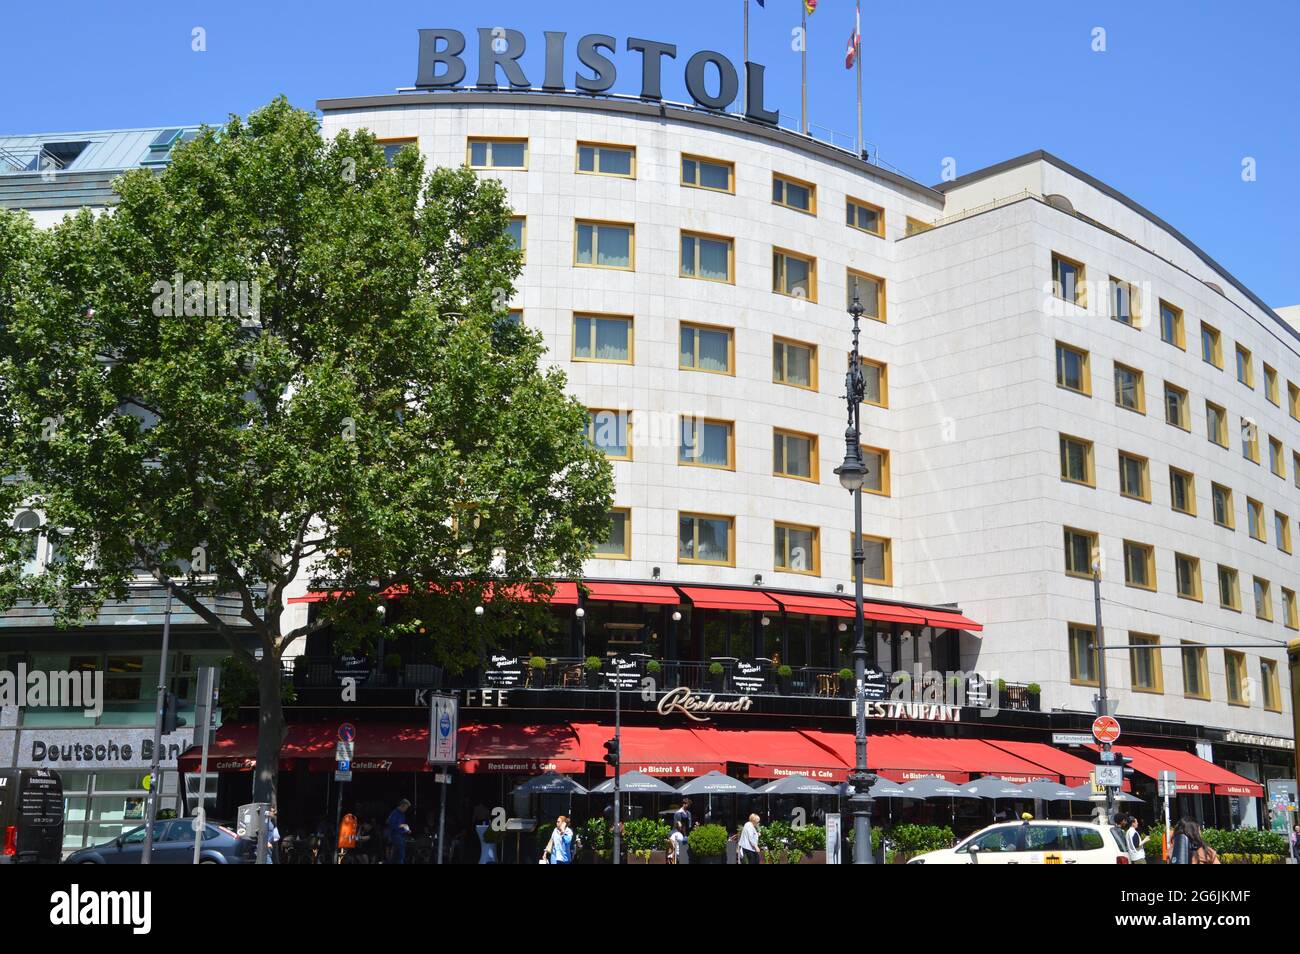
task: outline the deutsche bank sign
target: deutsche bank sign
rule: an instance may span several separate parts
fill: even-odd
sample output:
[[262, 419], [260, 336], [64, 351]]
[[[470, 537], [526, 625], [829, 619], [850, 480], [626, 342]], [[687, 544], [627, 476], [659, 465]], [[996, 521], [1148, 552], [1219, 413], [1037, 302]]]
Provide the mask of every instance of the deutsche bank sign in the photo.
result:
[[[460, 86], [467, 75], [465, 34], [453, 29], [420, 29], [416, 88], [440, 89]], [[511, 89], [535, 89], [519, 62], [527, 49], [524, 35], [515, 29], [478, 27], [477, 88], [498, 89], [498, 74], [503, 74]], [[685, 84], [690, 97], [699, 107], [725, 112], [737, 97], [740, 82], [736, 66], [723, 54], [707, 50], [694, 53], [685, 64]], [[611, 56], [618, 53], [618, 41], [611, 35], [587, 34], [577, 40], [577, 57], [581, 67], [573, 73], [573, 89], [594, 94], [609, 91], [617, 81], [617, 67]], [[664, 59], [678, 59], [677, 45], [629, 36], [625, 42], [625, 51], [641, 57], [641, 99], [662, 101], [662, 74]], [[567, 33], [546, 31], [543, 90], [564, 91], [569, 89], [565, 63]], [[746, 88], [746, 119], [776, 125], [779, 114], [764, 107], [764, 66], [748, 62], [744, 64]]]

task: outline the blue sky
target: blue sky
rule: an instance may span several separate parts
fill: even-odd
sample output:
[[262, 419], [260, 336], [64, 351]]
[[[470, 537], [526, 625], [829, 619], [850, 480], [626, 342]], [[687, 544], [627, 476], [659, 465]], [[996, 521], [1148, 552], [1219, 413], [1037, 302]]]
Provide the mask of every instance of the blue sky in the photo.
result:
[[[995, 0], [991, 3], [866, 0], [863, 11], [865, 136], [888, 162], [927, 184], [939, 181], [944, 157], [953, 157], [959, 174], [1035, 149], [1045, 148], [1120, 190], [1172, 223], [1272, 305], [1300, 304], [1295, 222], [1300, 221], [1300, 82], [1295, 58], [1300, 2], [1265, 0], [1250, 4], [1185, 0]], [[543, 29], [569, 31], [569, 71], [578, 34], [598, 32], [676, 42], [680, 59], [665, 69], [665, 97], [684, 100], [682, 65], [692, 51], [710, 47], [740, 61], [743, 0], [663, 0], [596, 4], [571, 0], [481, 0], [477, 3], [333, 0], [184, 2], [153, 0], [111, 3], [71, 0], [54, 7], [33, 2], [8, 4], [0, 30], [6, 89], [0, 108], [0, 133], [25, 133], [220, 121], [230, 112], [245, 113], [280, 93], [308, 109], [320, 98], [388, 92], [415, 80], [417, 28], [503, 26], [521, 29], [530, 41], [524, 67], [539, 85]], [[855, 128], [854, 85], [842, 59], [853, 20], [853, 0], [822, 0], [809, 26], [810, 121], [851, 136]], [[798, 120], [799, 56], [790, 48], [801, 0], [767, 0], [766, 10], [751, 3], [750, 58], [768, 67], [768, 105]], [[620, 52], [618, 92], [639, 91], [639, 57]], [[192, 51], [192, 30], [206, 30], [206, 52]], [[1105, 29], [1105, 52], [1094, 52], [1093, 30]], [[1255, 160], [1255, 181], [1241, 178], [1245, 158]]]

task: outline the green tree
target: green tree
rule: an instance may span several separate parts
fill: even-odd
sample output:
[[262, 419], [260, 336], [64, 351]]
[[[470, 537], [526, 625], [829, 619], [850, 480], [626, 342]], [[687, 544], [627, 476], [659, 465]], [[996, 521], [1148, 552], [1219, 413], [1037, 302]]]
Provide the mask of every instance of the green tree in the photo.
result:
[[[24, 534], [0, 520], [0, 607], [28, 598], [54, 607], [62, 625], [85, 619], [106, 601], [126, 599], [129, 581], [145, 572], [226, 638], [235, 656], [256, 675], [260, 718], [255, 796], [273, 798], [283, 726], [280, 658], [290, 643], [329, 623], [359, 640], [375, 633], [379, 600], [400, 592], [407, 628], [429, 634], [439, 662], [454, 670], [478, 659], [481, 648], [512, 627], [541, 625], [548, 576], [574, 576], [606, 527], [613, 481], [606, 461], [585, 443], [585, 410], [565, 395], [563, 374], [545, 366], [541, 336], [507, 320], [507, 306], [521, 261], [506, 232], [510, 212], [504, 187], [464, 169], [425, 170], [416, 150], [404, 149], [390, 166], [370, 133], [344, 132], [325, 142], [314, 116], [279, 99], [248, 117], [200, 132], [161, 173], [134, 170], [115, 183], [120, 200], [107, 215], [83, 211], [42, 232], [23, 214], [0, 211], [0, 469], [0, 508], [8, 515], [27, 505], [44, 516], [41, 530]], [[338, 594], [311, 624], [287, 627], [285, 589], [301, 575]], [[36, 575], [22, 570], [38, 532], [57, 541], [57, 558]], [[216, 594], [237, 594], [243, 627], [231, 627], [208, 606]], [[472, 608], [488, 599], [491, 610], [477, 620]]]

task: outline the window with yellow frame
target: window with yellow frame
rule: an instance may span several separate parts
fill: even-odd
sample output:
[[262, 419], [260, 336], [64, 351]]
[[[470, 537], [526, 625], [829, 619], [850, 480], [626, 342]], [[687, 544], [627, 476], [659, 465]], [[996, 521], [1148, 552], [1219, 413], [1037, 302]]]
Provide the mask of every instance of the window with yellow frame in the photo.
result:
[[1227, 696], [1229, 704], [1239, 706], [1249, 706], [1249, 693], [1247, 684], [1246, 665], [1246, 658], [1244, 654], [1230, 649], [1224, 649], [1225, 663], [1225, 679], [1227, 687]]
[[635, 229], [633, 223], [590, 220], [575, 220], [574, 266], [579, 267], [589, 267], [631, 271], [635, 269]]
[[467, 142], [467, 164], [475, 169], [526, 170], [528, 166], [528, 139], [512, 137], [470, 137]]
[[847, 195], [846, 200], [846, 224], [850, 227], [878, 237], [883, 237], [885, 233], [885, 210], [878, 206]]
[[817, 298], [816, 258], [785, 249], [773, 247], [773, 289], [775, 293], [816, 302]]
[[1148, 634], [1129, 632], [1131, 687], [1133, 691], [1158, 694], [1163, 692], [1163, 679], [1159, 636]]
[[592, 313], [575, 313], [573, 317], [573, 347], [571, 357], [573, 361], [632, 364], [634, 359], [633, 340], [633, 320], [632, 316]]
[[816, 435], [774, 428], [773, 437], [773, 475], [809, 481], [815, 483], [819, 481], [818, 439]]
[[734, 162], [683, 153], [681, 157], [680, 181], [683, 186], [731, 194], [735, 191], [735, 179]]
[[589, 444], [604, 453], [607, 459], [629, 461], [633, 459], [633, 444], [630, 412], [624, 409], [588, 408], [587, 439]]
[[1070, 680], [1073, 685], [1095, 686], [1099, 685], [1099, 669], [1095, 627], [1083, 624], [1069, 623], [1067, 627], [1070, 673]]
[[735, 470], [735, 451], [734, 422], [686, 415], [680, 417], [680, 438], [678, 460], [679, 465], [729, 470]]
[[1284, 616], [1284, 625], [1293, 630], [1300, 630], [1300, 611], [1298, 611], [1295, 591], [1285, 587], [1281, 588]]
[[1256, 618], [1272, 622], [1273, 616], [1271, 586], [1270, 581], [1257, 577], [1253, 577], [1253, 590]]
[[862, 488], [864, 492], [886, 497], [891, 495], [890, 464], [890, 451], [883, 448], [861, 445], [861, 451], [867, 472]]
[[1080, 262], [1057, 253], [1052, 253], [1052, 286], [1055, 297], [1083, 307], [1087, 307], [1086, 273], [1085, 266]]
[[1154, 549], [1151, 545], [1125, 540], [1123, 546], [1126, 585], [1133, 587], [1154, 591], [1156, 587], [1154, 560]]
[[1276, 661], [1260, 658], [1260, 682], [1264, 708], [1269, 711], [1282, 712], [1282, 700], [1278, 672], [1278, 667]]
[[786, 572], [815, 576], [820, 575], [819, 546], [819, 528], [780, 522], [775, 522], [774, 527], [774, 569]]
[[1203, 647], [1187, 641], [1182, 641], [1180, 648], [1182, 667], [1184, 697], [1193, 699], [1210, 700], [1208, 669], [1207, 650]]
[[772, 203], [797, 211], [816, 216], [816, 184], [778, 173], [773, 173]]
[[678, 513], [679, 532], [678, 563], [733, 566], [735, 562], [735, 518], [731, 516], [685, 512]]
[[882, 362], [859, 355], [859, 359], [864, 379], [864, 394], [863, 403], [884, 408], [889, 407], [888, 396], [888, 366]]
[[[864, 558], [864, 581], [871, 583], [888, 586], [892, 585], [892, 541], [888, 538], [864, 534], [861, 536]], [[853, 545], [852, 534], [850, 534], [850, 555], [849, 578], [853, 578]]]
[[1289, 516], [1279, 511], [1274, 512], [1275, 541], [1278, 549], [1288, 554], [1292, 552], [1290, 520]]
[[1222, 370], [1223, 362], [1221, 336], [1218, 330], [1202, 321], [1200, 328], [1203, 361], [1210, 364], [1216, 368]]
[[817, 346], [809, 343], [773, 336], [773, 383], [810, 390], [817, 391]]
[[1264, 392], [1267, 400], [1276, 406], [1280, 406], [1280, 396], [1277, 370], [1266, 363], [1262, 364], [1264, 379]]
[[846, 310], [851, 308], [855, 299], [861, 303], [864, 317], [881, 322], [886, 322], [886, 307], [885, 282], [883, 278], [853, 269], [846, 269]]
[[681, 322], [679, 328], [679, 369], [729, 375], [735, 375], [734, 345], [734, 330], [726, 327]]
[[679, 277], [726, 283], [734, 283], [735, 270], [734, 261], [734, 238], [688, 231], [683, 230], [680, 235]]
[[636, 178], [636, 150], [634, 146], [595, 142], [578, 142], [576, 149], [576, 172], [580, 174], [599, 175], [632, 179]]
[[630, 508], [614, 508], [609, 512], [610, 526], [608, 535], [596, 544], [595, 553], [597, 558], [608, 559], [627, 560], [631, 558], [631, 537], [632, 533]]

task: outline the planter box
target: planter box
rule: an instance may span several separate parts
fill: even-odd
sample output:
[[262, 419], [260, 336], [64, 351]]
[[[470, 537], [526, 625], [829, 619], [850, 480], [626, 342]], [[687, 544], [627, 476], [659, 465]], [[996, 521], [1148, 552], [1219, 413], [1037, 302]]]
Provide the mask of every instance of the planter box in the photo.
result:
[[648, 859], [641, 855], [629, 852], [627, 856], [627, 863], [630, 865], [662, 865], [666, 864], [666, 851], [658, 850], [651, 851]]

